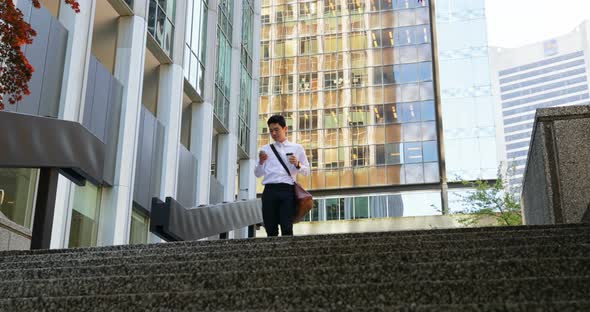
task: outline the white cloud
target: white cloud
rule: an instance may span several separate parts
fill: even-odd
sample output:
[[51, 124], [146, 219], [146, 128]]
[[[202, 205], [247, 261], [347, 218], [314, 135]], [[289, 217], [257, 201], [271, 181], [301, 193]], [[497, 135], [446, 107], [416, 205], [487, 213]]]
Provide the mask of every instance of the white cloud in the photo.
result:
[[486, 0], [486, 11], [488, 27], [489, 45], [509, 48], [516, 47], [548, 39], [565, 34], [573, 30], [583, 21], [590, 18], [590, 1], [586, 0], [580, 1], [531, 0]]

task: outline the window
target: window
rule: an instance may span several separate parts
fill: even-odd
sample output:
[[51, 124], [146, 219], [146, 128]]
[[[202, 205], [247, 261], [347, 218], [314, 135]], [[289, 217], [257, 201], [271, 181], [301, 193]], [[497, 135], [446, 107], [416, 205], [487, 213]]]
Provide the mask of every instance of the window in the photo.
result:
[[150, 0], [149, 4], [148, 21], [148, 31], [164, 51], [167, 55], [171, 55], [173, 42], [174, 26], [173, 22], [175, 17], [175, 0], [162, 1]]
[[336, 198], [332, 199], [326, 199], [325, 201], [326, 215], [326, 220], [339, 220], [340, 218], [340, 214], [339, 200]]
[[343, 77], [342, 72], [338, 73], [339, 72], [328, 72], [324, 73], [324, 89], [334, 89], [341, 88], [343, 85]]
[[270, 78], [268, 77], [261, 77], [260, 80], [260, 95], [266, 95], [270, 94]]
[[318, 52], [317, 47], [317, 39], [314, 35], [313, 37], [304, 37], [300, 39], [300, 54], [314, 54]]
[[0, 171], [0, 212], [10, 220], [24, 227], [30, 228], [32, 223], [32, 216], [38, 180], [38, 169], [12, 168], [2, 168]]
[[367, 69], [365, 68], [362, 68], [358, 69], [352, 69], [351, 74], [351, 86], [354, 87], [362, 87], [366, 86], [367, 80]]
[[366, 49], [367, 47], [367, 37], [365, 33], [366, 32], [359, 32], [355, 33], [351, 33], [350, 36], [350, 49], [353, 50]]
[[341, 51], [342, 41], [338, 36], [339, 35], [331, 35], [327, 36], [324, 36], [324, 52], [326, 53]]
[[299, 77], [300, 77], [299, 82], [299, 91], [305, 92], [313, 90], [317, 90], [317, 73], [310, 73], [306, 74], [300, 74]]
[[338, 0], [324, 0], [324, 15], [330, 15], [335, 16], [339, 14], [340, 12], [340, 1]]
[[301, 19], [306, 18], [311, 18], [316, 16], [317, 12], [316, 6], [316, 2], [315, 1], [313, 2], [299, 3], [299, 15]]
[[418, 64], [414, 63], [415, 64], [410, 64], [394, 65], [393, 71], [394, 75], [395, 83], [403, 83], [418, 82], [419, 78]]
[[422, 149], [422, 144], [419, 142], [412, 142], [408, 143], [404, 143], [404, 163], [408, 164], [409, 163], [418, 163], [423, 162]]
[[148, 242], [149, 226], [149, 217], [142, 212], [137, 208], [133, 206], [131, 219], [130, 230], [129, 244], [145, 244]]
[[354, 218], [356, 219], [365, 218], [369, 218], [369, 208], [368, 197], [355, 197], [354, 200]]
[[85, 187], [74, 186], [74, 196], [68, 248], [79, 247], [85, 247], [96, 246], [97, 240], [98, 226], [100, 211], [100, 207], [101, 189], [89, 183], [87, 183]]
[[279, 11], [275, 13], [275, 21], [276, 23], [280, 23], [284, 22], [283, 16], [283, 12], [281, 11]]
[[208, 8], [206, 2], [202, 0], [196, 0], [189, 3], [187, 8], [188, 12], [187, 17], [187, 30], [185, 34], [185, 57], [184, 59], [185, 77], [188, 81], [199, 94], [203, 95], [204, 91], [204, 77], [206, 49], [205, 44], [207, 13]]
[[353, 167], [354, 166], [364, 166], [368, 164], [366, 160], [367, 160], [366, 157], [368, 157], [368, 146], [363, 146], [359, 147], [351, 147], [350, 151], [351, 151], [350, 157], [352, 162]]
[[317, 129], [318, 122], [317, 111], [306, 111], [302, 112], [300, 111], [299, 113], [298, 130], [313, 130]]
[[383, 29], [381, 33], [382, 36], [381, 41], [383, 47], [393, 47], [394, 45], [394, 32], [393, 28], [388, 28], [390, 29]]
[[352, 0], [347, 0], [347, 5], [349, 13], [359, 13], [357, 14], [363, 13], [364, 9], [364, 5], [365, 5], [364, 1]]
[[394, 144], [385, 144], [385, 160], [387, 165], [395, 165], [400, 164], [402, 163], [401, 159], [401, 144], [397, 143], [392, 143]]
[[261, 57], [262, 59], [266, 59], [270, 58], [270, 43], [268, 42], [262, 42], [261, 45]]
[[435, 141], [428, 141], [422, 143], [423, 145], [423, 161], [426, 162], [434, 162], [438, 161], [438, 157], [437, 142]]
[[318, 149], [314, 148], [315, 149], [307, 149], [306, 151], [306, 155], [310, 164], [311, 168], [317, 168], [318, 166]]

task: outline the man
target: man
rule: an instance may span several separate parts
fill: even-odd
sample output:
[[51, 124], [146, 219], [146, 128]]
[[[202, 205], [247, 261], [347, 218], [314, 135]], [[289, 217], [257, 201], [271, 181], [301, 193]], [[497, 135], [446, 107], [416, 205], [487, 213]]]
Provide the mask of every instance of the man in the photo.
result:
[[293, 217], [296, 211], [296, 207], [294, 187], [294, 180], [297, 174], [308, 176], [310, 171], [304, 148], [299, 144], [292, 143], [287, 140], [287, 133], [288, 129], [284, 117], [279, 115], [275, 115], [270, 117], [267, 123], [272, 138], [275, 142], [273, 144], [277, 152], [291, 173], [289, 175], [274, 153], [270, 144], [263, 146], [259, 153], [259, 160], [255, 168], [255, 176], [260, 177], [264, 176], [262, 183], [265, 187], [262, 196], [262, 208], [264, 225], [268, 236], [278, 236], [278, 227], [280, 224], [282, 236], [293, 235]]

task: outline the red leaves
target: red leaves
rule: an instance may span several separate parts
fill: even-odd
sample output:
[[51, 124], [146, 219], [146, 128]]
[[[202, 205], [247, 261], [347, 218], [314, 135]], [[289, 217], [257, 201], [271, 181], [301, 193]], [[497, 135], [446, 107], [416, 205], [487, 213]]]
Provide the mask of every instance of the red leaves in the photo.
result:
[[73, 10], [77, 13], [81, 12], [80, 11], [79, 3], [75, 0], [64, 0], [66, 4], [69, 4]]
[[0, 60], [3, 66], [0, 69], [0, 99], [0, 103], [4, 109], [4, 96], [8, 95], [8, 103], [13, 104], [22, 99], [23, 94], [29, 94], [28, 82], [32, 75], [34, 69], [29, 63], [21, 50], [21, 46], [32, 43], [32, 39], [36, 34], [29, 24], [24, 22], [22, 12], [14, 7], [13, 1], [1, 1], [0, 6]]
[[[28, 83], [32, 76], [34, 69], [28, 61], [22, 51], [22, 46], [33, 42], [33, 38], [37, 33], [32, 29], [30, 24], [24, 21], [22, 12], [16, 8], [12, 0], [0, 0], [0, 110], [5, 109], [5, 96], [7, 96], [8, 103], [13, 104], [23, 99], [23, 95], [29, 95], [30, 91], [28, 87]], [[69, 4], [76, 13], [80, 12], [79, 3], [75, 0], [64, 0], [66, 4]], [[40, 8], [39, 0], [31, 0], [34, 7]]]
[[[79, 4], [76, 0], [64, 0], [65, 3], [71, 6], [72, 9], [77, 13], [81, 12], [80, 11]], [[39, 0], [31, 0], [35, 8], [40, 8], [40, 4]]]

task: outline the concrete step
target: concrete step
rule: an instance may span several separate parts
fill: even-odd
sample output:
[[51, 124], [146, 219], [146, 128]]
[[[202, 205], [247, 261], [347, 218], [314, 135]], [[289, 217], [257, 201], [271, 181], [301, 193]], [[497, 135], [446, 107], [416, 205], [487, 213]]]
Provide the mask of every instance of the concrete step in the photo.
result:
[[468, 236], [489, 238], [505, 236], [511, 237], [544, 236], [590, 233], [590, 224], [565, 224], [563, 225], [548, 225], [470, 228], [448, 229], [418, 230], [386, 232], [355, 233], [320, 235], [246, 239], [176, 242], [161, 244], [129, 245], [123, 245], [99, 247], [64, 249], [16, 251], [6, 251], [0, 252], [0, 263], [6, 258], [11, 259], [15, 256], [24, 255], [28, 256], [54, 254], [79, 254], [99, 252], [135, 250], [140, 246], [142, 250], [153, 249], [185, 248], [189, 246], [232, 246], [237, 245], [241, 246], [251, 244], [257, 245], [264, 244], [290, 244], [302, 241], [331, 241], [365, 238], [392, 238], [407, 239], [413, 237], [419, 240], [421, 236], [425, 240], [440, 240], [455, 239], [464, 235], [467, 240]]
[[304, 253], [313, 252], [320, 254], [350, 252], [362, 248], [374, 251], [405, 250], [427, 250], [461, 248], [502, 247], [531, 245], [548, 243], [568, 245], [590, 244], [590, 230], [589, 232], [546, 235], [539, 233], [534, 236], [523, 236], [493, 237], [493, 234], [487, 237], [465, 238], [461, 236], [456, 236], [443, 240], [439, 237], [433, 236], [421, 237], [423, 236], [393, 239], [387, 236], [370, 238], [364, 237], [333, 240], [298, 240], [287, 243], [275, 244], [262, 239], [257, 245], [249, 242], [244, 244], [197, 244], [180, 247], [176, 246], [169, 248], [154, 248], [150, 245], [136, 245], [135, 249], [115, 250], [108, 249], [104, 250], [95, 249], [91, 252], [83, 249], [76, 253], [75, 249], [67, 253], [4, 256], [0, 262], [0, 270], [13, 268], [42, 267], [39, 262], [47, 262], [46, 266], [57, 265], [59, 261], [79, 259], [108, 259], [122, 257], [147, 257], [165, 254], [170, 255], [180, 252], [185, 253], [193, 252], [197, 258], [210, 257], [216, 257], [215, 253], [223, 253], [222, 257], [243, 257], [242, 253], [247, 253], [247, 257], [272, 256], [281, 256], [293, 249]]
[[550, 297], [552, 302], [583, 302], [587, 307], [588, 295], [590, 291], [590, 276], [580, 277], [550, 278], [497, 279], [493, 280], [461, 280], [433, 282], [429, 281], [376, 283], [332, 284], [327, 288], [326, 285], [281, 287], [277, 288], [254, 288], [232, 291], [222, 290], [208, 291], [160, 292], [129, 295], [125, 294], [106, 296], [39, 297], [11, 299], [0, 299], [0, 311], [239, 311], [248, 309], [257, 310], [289, 310], [304, 307], [315, 310], [337, 310], [361, 308], [380, 308], [399, 305], [470, 305], [496, 305], [522, 301], [545, 303]]
[[531, 245], [487, 248], [418, 250], [409, 251], [401, 250], [393, 250], [386, 245], [363, 246], [363, 248], [345, 247], [339, 252], [324, 253], [321, 248], [293, 249], [272, 252], [258, 251], [235, 253], [181, 253], [183, 250], [176, 250], [178, 254], [153, 255], [136, 257], [80, 259], [57, 262], [38, 262], [34, 264], [40, 268], [26, 268], [29, 264], [23, 263], [22, 267], [0, 270], [0, 280], [6, 281], [11, 280], [43, 279], [125, 275], [143, 275], [155, 272], [163, 274], [173, 274], [177, 272], [193, 273], [210, 272], [223, 272], [229, 270], [237, 270], [254, 271], [262, 269], [310, 268], [339, 265], [352, 266], [361, 264], [368, 265], [376, 265], [390, 263], [405, 263], [475, 261], [488, 261], [520, 259], [569, 258], [590, 258], [590, 245], [543, 244], [545, 245]]
[[[4, 294], [4, 298], [78, 296], [154, 293], [164, 290], [171, 293], [192, 290], [216, 290], [237, 291], [241, 289], [289, 287], [293, 285], [302, 286], [307, 285], [311, 286], [340, 284], [344, 285], [351, 284], [384, 283], [392, 282], [403, 283], [432, 281], [477, 280], [572, 277], [590, 276], [590, 257], [584, 258], [525, 259], [521, 260], [440, 262], [412, 263], [389, 263], [375, 264], [359, 263], [355, 265], [340, 265], [317, 267], [288, 267], [281, 269], [267, 269], [263, 267], [255, 271], [237, 268], [219, 272], [202, 272], [189, 270], [191, 263], [186, 264], [187, 269], [163, 275], [160, 271], [145, 272], [145, 275], [125, 275], [99, 276], [88, 278], [66, 278], [7, 281], [0, 282], [0, 293]], [[167, 264], [161, 263], [161, 268]]]

